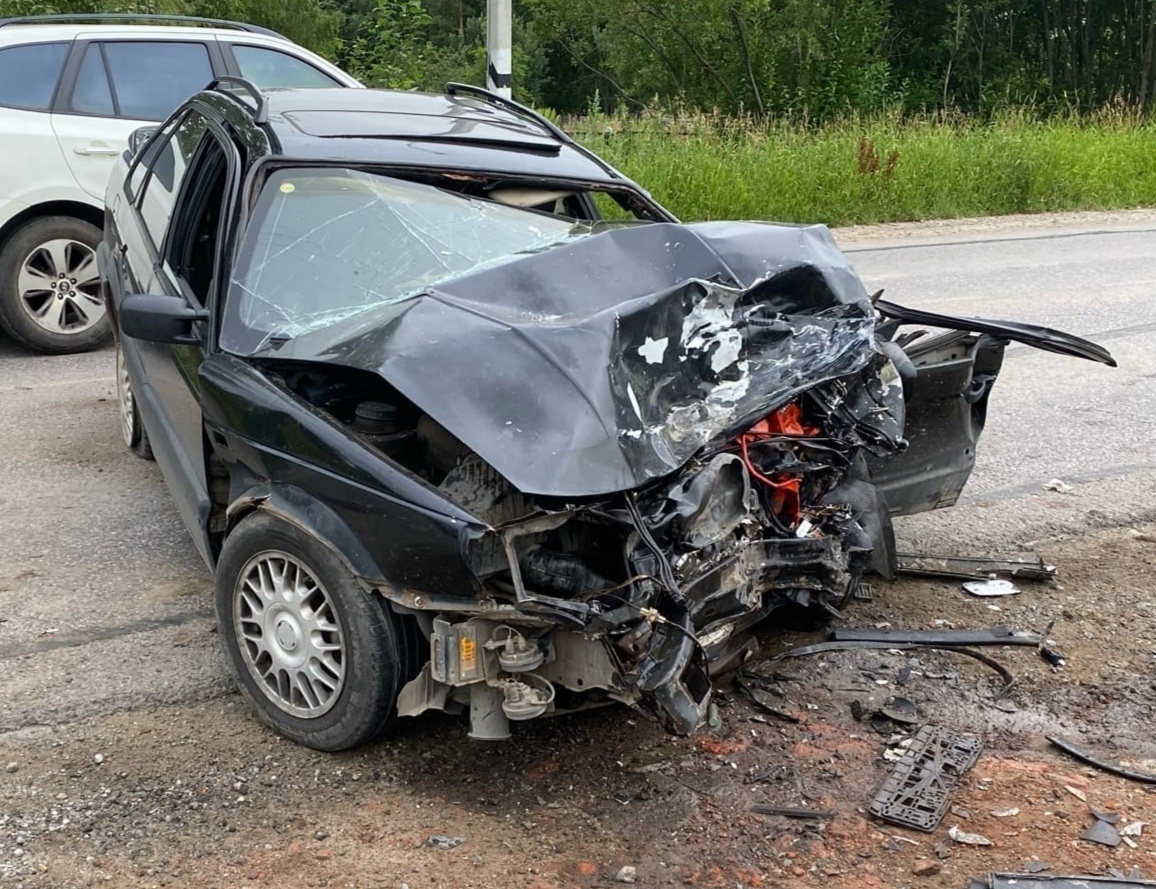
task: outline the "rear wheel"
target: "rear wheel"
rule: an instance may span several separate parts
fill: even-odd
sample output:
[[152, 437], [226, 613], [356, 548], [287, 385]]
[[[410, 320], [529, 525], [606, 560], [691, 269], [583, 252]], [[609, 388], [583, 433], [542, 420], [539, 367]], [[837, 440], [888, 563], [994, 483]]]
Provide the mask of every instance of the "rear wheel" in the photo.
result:
[[261, 719], [288, 738], [315, 749], [332, 751], [353, 748], [381, 734], [395, 713], [406, 655], [397, 622], [383, 599], [365, 591], [341, 560], [326, 546], [299, 528], [271, 515], [259, 512], [243, 520], [227, 537], [218, 566], [216, 603], [221, 639], [237, 682], [256, 706]]
[[105, 342], [110, 333], [94, 250], [103, 236], [99, 228], [75, 217], [53, 216], [32, 220], [14, 231], [0, 250], [0, 323], [11, 336], [23, 345], [35, 351], [57, 354], [90, 350]]

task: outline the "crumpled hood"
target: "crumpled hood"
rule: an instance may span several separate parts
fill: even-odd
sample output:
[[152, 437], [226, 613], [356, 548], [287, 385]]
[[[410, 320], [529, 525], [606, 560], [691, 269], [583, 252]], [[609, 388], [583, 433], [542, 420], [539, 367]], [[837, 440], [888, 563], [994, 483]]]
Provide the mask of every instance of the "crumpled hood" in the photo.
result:
[[709, 223], [693, 225], [651, 224], [614, 229], [449, 281], [414, 297], [299, 336], [275, 351], [278, 358], [323, 361], [374, 371], [462, 441], [525, 494], [591, 497], [633, 488], [680, 468], [705, 444], [725, 433], [738, 431], [807, 388], [863, 369], [874, 357], [874, 313], [864, 288], [824, 226], [801, 228], [752, 223]]

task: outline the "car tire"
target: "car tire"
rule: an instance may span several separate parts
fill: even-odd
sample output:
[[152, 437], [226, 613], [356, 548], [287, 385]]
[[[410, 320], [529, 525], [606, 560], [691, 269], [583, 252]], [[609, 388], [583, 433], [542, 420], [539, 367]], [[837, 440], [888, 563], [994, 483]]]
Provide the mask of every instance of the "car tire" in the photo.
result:
[[227, 537], [217, 566], [216, 607], [220, 636], [234, 677], [265, 723], [289, 739], [318, 750], [335, 751], [356, 747], [379, 736], [393, 719], [407, 657], [397, 621], [383, 598], [365, 591], [336, 553], [309, 533], [277, 517], [259, 511], [243, 519]]
[[122, 345], [118, 343], [116, 350], [116, 374], [118, 405], [121, 423], [122, 436], [126, 445], [131, 452], [144, 459], [153, 461], [154, 457], [147, 432], [144, 427], [128, 373]]
[[87, 221], [67, 216], [48, 216], [27, 222], [12, 233], [0, 248], [0, 326], [19, 343], [32, 350], [49, 354], [60, 354], [87, 351], [106, 343], [111, 333], [96, 263], [95, 250], [102, 237], [101, 230]]

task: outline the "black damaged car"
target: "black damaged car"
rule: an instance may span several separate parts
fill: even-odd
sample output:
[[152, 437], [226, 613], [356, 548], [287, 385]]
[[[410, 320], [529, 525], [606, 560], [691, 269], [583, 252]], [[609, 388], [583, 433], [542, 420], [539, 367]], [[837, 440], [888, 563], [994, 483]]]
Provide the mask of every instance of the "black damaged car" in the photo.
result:
[[714, 673], [744, 655], [751, 628], [787, 605], [836, 613], [855, 597], [868, 571], [890, 576], [895, 566], [891, 517], [954, 504], [968, 477], [1005, 346], [1012, 340], [1112, 365], [1108, 352], [1079, 338], [1028, 325], [931, 315], [870, 298], [825, 228], [743, 223], [680, 224], [635, 184], [530, 110], [475, 88], [451, 84], [443, 96], [354, 90], [260, 91], [229, 78], [190, 99], [132, 156], [111, 183], [100, 267], [117, 339], [118, 390], [126, 444], [157, 462], [198, 548], [216, 576], [219, 633], [238, 683], [277, 732], [320, 750], [346, 749], [379, 735], [394, 718], [434, 709], [468, 712], [472, 738], [505, 739], [511, 722], [618, 700], [684, 734], [703, 721]]

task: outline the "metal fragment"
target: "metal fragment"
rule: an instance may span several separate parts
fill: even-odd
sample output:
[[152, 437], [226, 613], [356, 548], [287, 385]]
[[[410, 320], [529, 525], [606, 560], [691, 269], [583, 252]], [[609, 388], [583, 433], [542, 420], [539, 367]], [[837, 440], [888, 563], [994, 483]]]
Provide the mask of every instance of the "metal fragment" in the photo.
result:
[[923, 554], [899, 553], [897, 557], [897, 573], [915, 576], [938, 577], [957, 579], [983, 578], [994, 574], [1007, 576], [1019, 579], [1046, 580], [1054, 578], [1057, 573], [1056, 567], [1045, 563], [1040, 556], [1021, 559], [994, 559]]

